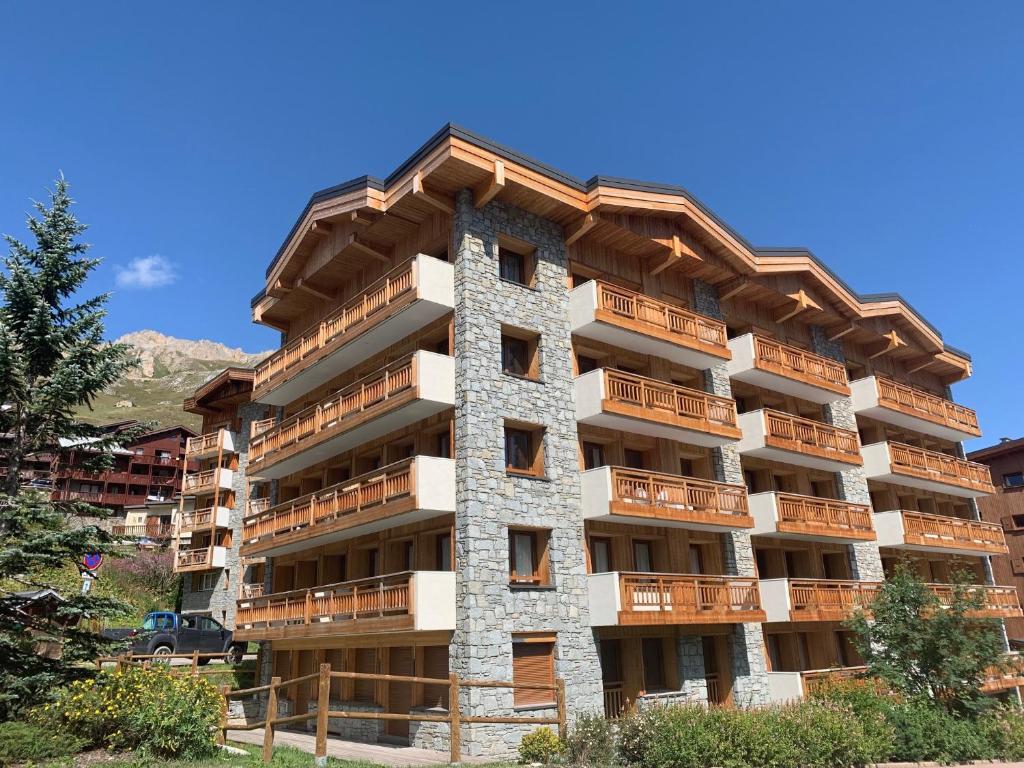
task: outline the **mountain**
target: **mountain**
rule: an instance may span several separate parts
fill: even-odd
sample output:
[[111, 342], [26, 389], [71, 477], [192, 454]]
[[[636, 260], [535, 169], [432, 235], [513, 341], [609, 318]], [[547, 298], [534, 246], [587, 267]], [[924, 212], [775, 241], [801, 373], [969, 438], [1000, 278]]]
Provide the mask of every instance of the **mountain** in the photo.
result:
[[201, 425], [201, 417], [182, 411], [183, 400], [201, 384], [227, 366], [252, 367], [271, 352], [250, 353], [209, 340], [187, 340], [171, 337], [152, 330], [141, 330], [124, 335], [116, 341], [131, 345], [138, 354], [140, 365], [121, 382], [99, 396], [92, 411], [83, 408], [79, 415], [84, 421], [97, 424], [128, 419], [157, 422], [161, 427], [180, 423], [197, 430]]

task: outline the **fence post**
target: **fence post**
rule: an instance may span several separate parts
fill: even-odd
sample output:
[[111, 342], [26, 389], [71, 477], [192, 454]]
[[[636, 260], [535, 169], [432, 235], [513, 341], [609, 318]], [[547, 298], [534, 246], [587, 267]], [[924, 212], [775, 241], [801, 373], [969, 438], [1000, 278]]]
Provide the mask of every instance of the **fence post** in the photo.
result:
[[317, 768], [326, 768], [327, 762], [327, 738], [331, 666], [328, 662], [319, 666], [318, 705], [316, 723], [315, 750], [315, 764]]
[[277, 688], [281, 682], [281, 677], [272, 677], [270, 687], [264, 721], [264, 736], [262, 753], [263, 763], [270, 763], [273, 755], [273, 743], [274, 739], [273, 724], [273, 720], [276, 719], [278, 712], [278, 701]]
[[224, 745], [226, 742], [229, 700], [227, 695], [231, 689], [229, 685], [221, 685], [219, 688], [221, 699], [221, 719], [217, 744]]
[[556, 690], [556, 696], [557, 712], [559, 736], [563, 741], [567, 736], [566, 696], [564, 679], [559, 678], [555, 680]]
[[461, 716], [459, 694], [459, 678], [457, 673], [451, 672], [449, 676], [449, 709], [450, 731], [450, 763], [458, 763], [461, 758]]
[[197, 675], [198, 669], [198, 650], [194, 650], [191, 663], [191, 673], [193, 676]]

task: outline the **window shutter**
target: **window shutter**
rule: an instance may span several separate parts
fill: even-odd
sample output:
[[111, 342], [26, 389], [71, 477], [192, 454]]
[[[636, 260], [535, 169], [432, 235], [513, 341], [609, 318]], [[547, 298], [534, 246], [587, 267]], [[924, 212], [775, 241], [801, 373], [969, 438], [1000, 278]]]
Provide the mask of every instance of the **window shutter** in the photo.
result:
[[[354, 672], [372, 674], [377, 672], [376, 665], [377, 648], [357, 648]], [[368, 679], [356, 679], [354, 686], [354, 697], [355, 701], [366, 703], [375, 703], [376, 682]]]
[[[424, 648], [423, 677], [438, 679], [447, 679], [449, 675], [449, 646], [430, 646]], [[425, 684], [424, 689], [424, 707], [441, 707], [447, 709], [449, 697], [449, 685], [433, 684]]]
[[[554, 684], [554, 645], [550, 643], [533, 643], [513, 642], [513, 682], [518, 685], [537, 684], [550, 686]], [[554, 703], [555, 695], [553, 690], [522, 688], [516, 687], [514, 694], [514, 706], [529, 706]]]

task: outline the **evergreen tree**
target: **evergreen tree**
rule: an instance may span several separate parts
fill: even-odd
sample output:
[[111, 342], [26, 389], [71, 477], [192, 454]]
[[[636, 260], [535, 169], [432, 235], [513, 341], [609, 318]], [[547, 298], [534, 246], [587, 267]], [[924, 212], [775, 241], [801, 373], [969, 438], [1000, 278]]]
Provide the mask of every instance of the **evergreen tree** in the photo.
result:
[[[136, 363], [127, 345], [109, 344], [103, 340], [106, 294], [82, 300], [78, 294], [99, 261], [85, 256], [89, 246], [78, 239], [86, 228], [75, 219], [66, 181], [59, 178], [47, 204], [34, 203], [36, 214], [28, 217], [27, 226], [35, 241], [34, 247], [5, 235], [9, 248], [0, 277], [0, 431], [5, 437], [7, 475], [0, 493], [0, 720], [37, 703], [40, 695], [82, 672], [79, 662], [93, 658], [105, 646], [92, 621], [124, 606], [88, 595], [67, 595], [55, 615], [34, 616], [24, 610], [24, 598], [18, 593], [48, 588], [47, 574], [80, 562], [85, 553], [114, 553], [111, 537], [89, 520], [105, 516], [105, 511], [79, 501], [51, 501], [48, 493], [21, 488], [19, 474], [26, 457], [37, 452], [61, 452], [61, 442], [90, 440], [91, 468], [100, 469], [111, 466], [113, 444], [123, 436], [105, 435], [76, 419], [77, 409], [90, 406], [98, 393], [115, 382]], [[61, 659], [46, 658], [36, 652], [40, 638], [52, 638], [64, 646]]]
[[901, 563], [883, 584], [870, 607], [870, 614], [860, 610], [848, 624], [855, 633], [855, 645], [865, 661], [868, 675], [881, 680], [889, 689], [909, 697], [924, 697], [955, 710], [978, 710], [990, 701], [979, 691], [988, 669], [1001, 666], [1005, 644], [998, 619], [978, 618], [978, 611], [985, 607], [984, 596], [969, 585], [970, 575], [962, 572], [954, 573], [951, 600], [944, 605], [927, 583], [923, 582], [909, 564]]

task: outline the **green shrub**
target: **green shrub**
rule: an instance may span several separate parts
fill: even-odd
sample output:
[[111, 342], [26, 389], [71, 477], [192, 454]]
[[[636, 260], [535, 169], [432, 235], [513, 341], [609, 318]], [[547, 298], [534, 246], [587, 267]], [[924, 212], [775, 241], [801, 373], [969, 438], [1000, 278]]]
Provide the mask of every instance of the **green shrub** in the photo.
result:
[[985, 739], [990, 746], [995, 758], [1010, 761], [1019, 761], [1024, 759], [1024, 711], [1018, 706], [1013, 705], [995, 708], [985, 713], [980, 719], [980, 725]]
[[888, 718], [895, 732], [894, 748], [890, 759], [897, 761], [937, 761], [945, 763], [963, 762], [991, 757], [992, 750], [984, 736], [984, 731], [976, 720], [952, 714], [944, 707], [927, 700], [915, 699], [895, 703]]
[[896, 700], [879, 692], [877, 688], [863, 680], [845, 680], [827, 683], [812, 694], [811, 701], [836, 705], [850, 710], [860, 722], [864, 735], [864, 746], [871, 762], [882, 762], [888, 760], [894, 751], [895, 734], [891, 721], [892, 710]]
[[214, 730], [220, 720], [221, 700], [216, 688], [203, 678], [186, 675], [172, 675], [169, 668], [161, 666], [150, 669], [135, 667], [113, 672], [101, 672], [95, 678], [78, 681], [56, 693], [54, 701], [34, 711], [33, 718], [38, 725], [71, 734], [89, 746], [105, 747], [115, 750], [138, 750], [144, 753], [190, 759], [211, 754], [214, 749]]
[[583, 766], [607, 766], [614, 765], [616, 761], [616, 751], [614, 735], [610, 722], [601, 714], [580, 714], [568, 730], [565, 741], [564, 748], [569, 761], [574, 765]]
[[541, 727], [523, 736], [519, 748], [519, 762], [528, 764], [533, 763], [549, 764], [563, 752], [563, 746], [559, 737], [549, 727]]
[[0, 766], [6, 766], [24, 762], [48, 760], [79, 752], [83, 745], [77, 739], [28, 723], [12, 721], [0, 723]]

